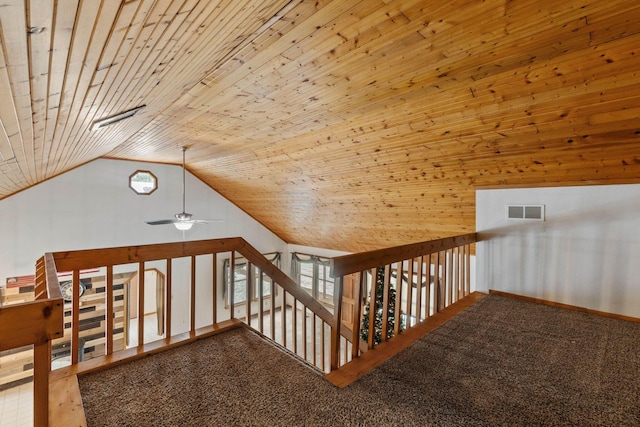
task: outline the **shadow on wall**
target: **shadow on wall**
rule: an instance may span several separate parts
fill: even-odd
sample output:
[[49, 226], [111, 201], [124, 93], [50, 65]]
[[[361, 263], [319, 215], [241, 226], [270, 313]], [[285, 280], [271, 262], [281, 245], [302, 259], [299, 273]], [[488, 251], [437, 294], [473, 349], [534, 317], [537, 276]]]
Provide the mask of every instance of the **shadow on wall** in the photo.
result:
[[494, 289], [592, 309], [640, 318], [640, 280], [635, 264], [640, 257], [640, 200], [627, 200], [617, 204], [591, 208], [557, 217], [549, 216], [545, 222], [515, 222], [510, 225], [478, 231], [478, 276], [483, 290]]

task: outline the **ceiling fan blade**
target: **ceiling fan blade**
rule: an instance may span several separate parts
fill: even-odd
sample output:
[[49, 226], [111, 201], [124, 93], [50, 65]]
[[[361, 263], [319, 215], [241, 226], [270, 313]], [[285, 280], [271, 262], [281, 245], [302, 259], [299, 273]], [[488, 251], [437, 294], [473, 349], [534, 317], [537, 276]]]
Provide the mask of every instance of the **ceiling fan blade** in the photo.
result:
[[173, 224], [179, 221], [175, 219], [163, 219], [165, 220], [146, 221], [147, 224], [152, 225], [158, 225]]
[[225, 221], [222, 219], [194, 219], [189, 221], [189, 222], [196, 223], [221, 223]]

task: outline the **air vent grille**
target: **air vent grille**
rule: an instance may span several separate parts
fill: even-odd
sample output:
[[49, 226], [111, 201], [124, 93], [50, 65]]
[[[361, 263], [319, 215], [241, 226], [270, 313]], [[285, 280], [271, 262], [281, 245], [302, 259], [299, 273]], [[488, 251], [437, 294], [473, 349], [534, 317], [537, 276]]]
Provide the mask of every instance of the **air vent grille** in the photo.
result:
[[545, 212], [544, 205], [506, 205], [506, 213], [507, 219], [518, 220], [526, 220], [545, 221]]

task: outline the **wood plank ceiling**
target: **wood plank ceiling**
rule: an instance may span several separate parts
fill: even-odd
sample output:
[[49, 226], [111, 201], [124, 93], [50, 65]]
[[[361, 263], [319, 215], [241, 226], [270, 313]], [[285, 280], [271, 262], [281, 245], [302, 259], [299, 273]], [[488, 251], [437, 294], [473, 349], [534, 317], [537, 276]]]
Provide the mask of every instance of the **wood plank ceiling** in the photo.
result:
[[[189, 170], [290, 243], [357, 251], [470, 232], [475, 229], [474, 190], [479, 187], [640, 182], [640, 2], [633, 0], [483, 0], [424, 1], [410, 0], [246, 0], [224, 1], [182, 0], [7, 0], [0, 5], [0, 199], [99, 157], [180, 163], [180, 146], [190, 146], [187, 162]], [[146, 104], [133, 118], [92, 132], [92, 121]]]

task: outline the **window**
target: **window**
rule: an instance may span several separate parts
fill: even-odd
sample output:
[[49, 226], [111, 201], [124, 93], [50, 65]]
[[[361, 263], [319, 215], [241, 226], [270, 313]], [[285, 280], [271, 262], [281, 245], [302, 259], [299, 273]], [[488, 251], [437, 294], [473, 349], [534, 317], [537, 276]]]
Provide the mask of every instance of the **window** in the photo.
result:
[[[234, 261], [233, 294], [234, 296], [233, 301], [235, 305], [246, 303], [247, 299], [246, 295], [247, 285], [247, 260], [243, 258], [236, 258]], [[230, 305], [229, 292], [228, 293], [230, 278], [230, 259], [225, 259], [223, 265], [223, 289], [226, 306]], [[261, 270], [252, 264], [251, 268], [253, 273], [252, 291], [251, 300], [257, 300], [260, 296], [259, 292], [261, 276]], [[262, 275], [262, 296], [270, 296], [271, 292], [271, 280], [267, 275]], [[269, 253], [264, 255], [271, 263], [280, 268], [280, 253]]]
[[329, 258], [319, 257], [319, 256], [297, 253], [292, 253], [292, 275], [295, 280], [316, 299], [328, 305], [333, 306], [334, 281], [329, 274]]
[[156, 176], [149, 171], [138, 170], [132, 174], [129, 178], [129, 186], [136, 194], [143, 195], [148, 195], [154, 192], [157, 188], [157, 180]]

